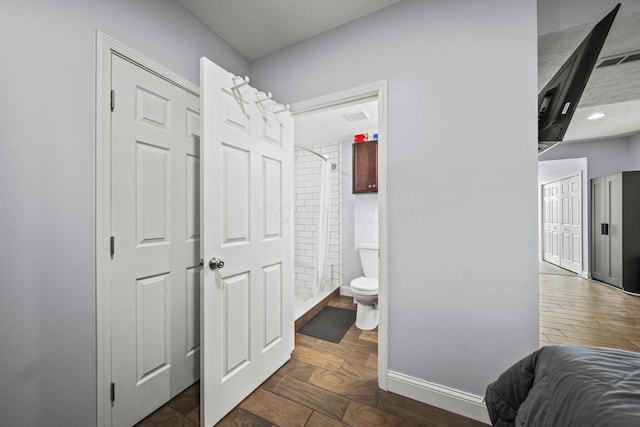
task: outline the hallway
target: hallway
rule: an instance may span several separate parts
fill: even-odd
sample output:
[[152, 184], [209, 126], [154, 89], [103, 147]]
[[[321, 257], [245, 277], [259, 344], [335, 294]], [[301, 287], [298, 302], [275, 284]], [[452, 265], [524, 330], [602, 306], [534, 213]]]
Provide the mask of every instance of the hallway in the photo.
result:
[[539, 287], [539, 338], [540, 346], [559, 344], [567, 344], [616, 348], [633, 351], [640, 351], [640, 297], [627, 294], [610, 285], [584, 279], [568, 271], [545, 262], [540, 262]]

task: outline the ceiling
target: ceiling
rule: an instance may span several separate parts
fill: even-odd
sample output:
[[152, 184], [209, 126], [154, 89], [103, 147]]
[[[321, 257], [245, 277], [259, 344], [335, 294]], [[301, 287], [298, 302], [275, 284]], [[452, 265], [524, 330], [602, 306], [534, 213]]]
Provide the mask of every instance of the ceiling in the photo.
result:
[[[378, 100], [369, 100], [311, 113], [295, 116], [294, 139], [297, 145], [309, 146], [347, 140], [352, 141], [353, 135], [366, 132], [376, 133], [378, 128]], [[346, 115], [354, 115], [363, 117], [363, 113], [369, 117], [355, 121], [349, 120]]]
[[[632, 135], [640, 132], [640, 60], [596, 69], [592, 73], [563, 141], [570, 142], [613, 138]], [[542, 89], [594, 26], [595, 22], [540, 36], [538, 40], [538, 90]], [[599, 61], [621, 54], [631, 52], [640, 52], [640, 12], [616, 17], [601, 53]], [[607, 114], [604, 118], [597, 120], [587, 120], [588, 115], [595, 112], [601, 112]]]
[[252, 61], [287, 47], [395, 4], [403, 0], [239, 0], [177, 0], [187, 9], [246, 59]]
[[[397, 3], [401, 0], [249, 0], [177, 0], [245, 58], [252, 61]], [[640, 61], [594, 69], [564, 139], [565, 143], [570, 142], [620, 137], [640, 133]], [[540, 91], [603, 15], [592, 17], [593, 22], [564, 30], [542, 35], [538, 38], [538, 86]], [[640, 12], [623, 15], [618, 15], [600, 55], [601, 59], [624, 53], [640, 51]], [[327, 127], [316, 117], [319, 124], [307, 133], [312, 140], [321, 135], [328, 135]], [[604, 112], [607, 116], [598, 120], [585, 120], [593, 112]], [[358, 131], [336, 129], [339, 138]], [[298, 126], [303, 117], [298, 117], [295, 122]], [[344, 113], [335, 112], [336, 117]]]

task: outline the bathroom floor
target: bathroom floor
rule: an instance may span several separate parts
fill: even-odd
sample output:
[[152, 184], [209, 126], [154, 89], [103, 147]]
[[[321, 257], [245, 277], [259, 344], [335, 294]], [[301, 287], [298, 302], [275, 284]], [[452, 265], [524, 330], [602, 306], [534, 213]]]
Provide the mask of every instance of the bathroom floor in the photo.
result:
[[[377, 387], [377, 331], [360, 331], [353, 325], [340, 343], [336, 344], [299, 334], [295, 338], [295, 349], [290, 360], [221, 421], [218, 426], [234, 426], [238, 425], [291, 427], [298, 426], [371, 426], [374, 419], [376, 425], [481, 426], [485, 426], [482, 423], [381, 390]], [[196, 383], [141, 422], [138, 426], [180, 426], [199, 427], [199, 383]], [[351, 297], [339, 297], [330, 301], [328, 305], [356, 310]]]

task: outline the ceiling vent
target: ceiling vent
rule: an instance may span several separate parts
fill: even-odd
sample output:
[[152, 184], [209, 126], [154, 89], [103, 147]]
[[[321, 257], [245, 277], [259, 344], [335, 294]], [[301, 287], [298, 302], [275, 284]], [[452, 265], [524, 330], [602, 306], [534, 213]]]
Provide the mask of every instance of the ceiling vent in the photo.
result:
[[360, 111], [359, 111], [351, 113], [345, 113], [344, 116], [345, 117], [347, 121], [354, 122], [369, 119], [369, 117], [368, 113], [364, 110]]
[[606, 58], [600, 61], [600, 62], [596, 68], [600, 68], [631, 62], [640, 60], [640, 52], [631, 52], [625, 54], [617, 55], [613, 57]]

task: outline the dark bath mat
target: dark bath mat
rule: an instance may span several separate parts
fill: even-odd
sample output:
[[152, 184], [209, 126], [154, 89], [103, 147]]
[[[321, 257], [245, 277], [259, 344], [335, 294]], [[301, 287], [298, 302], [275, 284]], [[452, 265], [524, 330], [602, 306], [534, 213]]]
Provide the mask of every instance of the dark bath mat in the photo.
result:
[[326, 306], [296, 332], [335, 343], [339, 343], [347, 331], [355, 321], [357, 311], [330, 306]]

